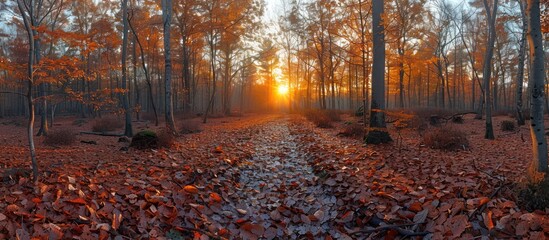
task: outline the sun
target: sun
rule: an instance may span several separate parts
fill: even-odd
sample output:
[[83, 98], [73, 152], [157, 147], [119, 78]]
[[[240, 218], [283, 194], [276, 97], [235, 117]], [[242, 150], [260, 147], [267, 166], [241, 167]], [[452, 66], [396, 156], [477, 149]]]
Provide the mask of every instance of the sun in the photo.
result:
[[287, 85], [279, 85], [277, 89], [277, 93], [280, 95], [287, 95], [289, 91], [289, 89]]

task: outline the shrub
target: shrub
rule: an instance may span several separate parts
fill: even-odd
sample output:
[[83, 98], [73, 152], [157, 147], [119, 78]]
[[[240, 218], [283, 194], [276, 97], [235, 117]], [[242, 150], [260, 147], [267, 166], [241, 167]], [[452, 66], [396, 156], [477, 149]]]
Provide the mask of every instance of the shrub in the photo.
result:
[[336, 110], [309, 110], [304, 113], [304, 114], [307, 119], [315, 124], [317, 127], [322, 128], [333, 128], [332, 122], [341, 121], [341, 119], [340, 112]]
[[76, 136], [74, 132], [70, 130], [64, 129], [62, 130], [58, 130], [49, 132], [45, 137], [44, 142], [45, 145], [52, 146], [68, 146], [73, 144], [76, 140]]
[[501, 122], [501, 126], [500, 126], [502, 131], [514, 131], [515, 129], [515, 122], [510, 120], [505, 120]]
[[549, 207], [549, 180], [542, 180], [537, 183], [529, 183], [525, 186], [519, 189], [518, 198], [518, 204], [525, 207], [529, 211], [540, 210], [544, 210]]
[[148, 130], [144, 130], [139, 132], [134, 135], [130, 144], [130, 148], [131, 147], [141, 150], [148, 149], [153, 149], [158, 148], [159, 144], [159, 139], [157, 134], [153, 131]]
[[463, 124], [464, 122], [463, 116], [459, 115], [455, 116], [452, 117], [452, 122], [455, 123], [459, 124]]
[[469, 144], [465, 132], [451, 127], [442, 127], [440, 128], [436, 128], [424, 134], [424, 140], [423, 138], [425, 144], [430, 147], [436, 149], [448, 150], [452, 151], [460, 149], [467, 148]]
[[176, 140], [176, 137], [166, 129], [162, 129], [164, 130], [159, 131], [157, 135], [158, 140], [157, 141], [157, 146], [160, 147], [170, 148], [171, 147], [175, 144]]
[[326, 115], [327, 119], [328, 117], [331, 121], [335, 122], [339, 122], [342, 121], [341, 116], [341, 111], [337, 110], [325, 110], [321, 112]]
[[343, 131], [338, 134], [339, 135], [346, 137], [359, 138], [363, 138], [364, 136], [365, 131], [364, 126], [358, 123], [348, 123], [350, 124], [345, 124]]
[[116, 118], [110, 117], [106, 117], [108, 118], [103, 118], [95, 120], [92, 126], [92, 131], [95, 132], [106, 132], [113, 131], [117, 129], [121, 128], [124, 126], [123, 122]]
[[85, 119], [77, 119], [75, 120], [74, 120], [72, 124], [76, 126], [79, 126], [80, 127], [86, 124], [87, 123], [89, 122]]
[[202, 131], [202, 128], [201, 123], [199, 119], [185, 119], [187, 120], [182, 120], [182, 122], [179, 129], [181, 134], [188, 134], [197, 133]]

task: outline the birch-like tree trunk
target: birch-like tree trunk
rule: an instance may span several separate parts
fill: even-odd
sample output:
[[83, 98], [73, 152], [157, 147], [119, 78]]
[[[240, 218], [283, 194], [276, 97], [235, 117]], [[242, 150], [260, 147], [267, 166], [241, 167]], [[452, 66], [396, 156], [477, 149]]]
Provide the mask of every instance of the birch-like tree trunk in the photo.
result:
[[544, 90], [545, 78], [543, 41], [542, 40], [540, 16], [540, 0], [527, 0], [527, 12], [529, 15], [528, 36], [530, 61], [531, 61], [530, 78], [531, 87], [530, 85], [530, 94], [531, 118], [530, 129], [532, 141], [533, 159], [531, 163], [531, 169], [540, 172], [547, 172], [548, 168], [548, 162], [547, 143], [544, 130]]
[[165, 64], [165, 116], [166, 126], [170, 133], [175, 134], [177, 133], [175, 126], [173, 114], [173, 108], [172, 85], [172, 69], [171, 56], [170, 33], [171, 28], [172, 8], [172, 0], [162, 0], [163, 27], [164, 46]]
[[[27, 128], [27, 134], [29, 145], [29, 150], [31, 158], [33, 174], [33, 181], [36, 183], [38, 179], [38, 168], [35, 149], [34, 138], [34, 122], [35, 120], [33, 92], [34, 78], [34, 71], [35, 55], [34, 48], [35, 46], [34, 41], [33, 26], [31, 25], [34, 21], [32, 19], [35, 2], [31, 0], [27, 5], [21, 0], [17, 0], [17, 5], [21, 15], [27, 33], [29, 50], [28, 56], [27, 69], [27, 93], [26, 95], [28, 111], [29, 111], [29, 116]], [[25, 11], [26, 8], [29, 12]]]
[[523, 24], [522, 28], [522, 33], [520, 41], [517, 71], [516, 82], [517, 87], [516, 92], [516, 104], [517, 124], [520, 126], [525, 125], [525, 121], [522, 110], [522, 106], [523, 104], [522, 99], [524, 75], [524, 65], [526, 50], [526, 36], [528, 25], [526, 14], [524, 7], [524, 2], [517, 0], [520, 7], [521, 13], [521, 19]]

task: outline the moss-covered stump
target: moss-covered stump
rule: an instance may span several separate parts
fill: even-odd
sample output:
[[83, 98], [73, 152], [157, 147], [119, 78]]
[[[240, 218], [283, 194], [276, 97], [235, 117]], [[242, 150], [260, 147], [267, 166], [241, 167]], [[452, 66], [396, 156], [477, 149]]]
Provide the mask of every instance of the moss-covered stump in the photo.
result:
[[392, 139], [387, 131], [374, 130], [370, 130], [365, 137], [365, 143], [370, 144], [381, 144], [385, 143], [392, 142]]
[[157, 134], [155, 132], [148, 130], [144, 130], [146, 131], [141, 131], [137, 133], [134, 135], [130, 144], [130, 147], [135, 148], [141, 150], [158, 148], [159, 139]]

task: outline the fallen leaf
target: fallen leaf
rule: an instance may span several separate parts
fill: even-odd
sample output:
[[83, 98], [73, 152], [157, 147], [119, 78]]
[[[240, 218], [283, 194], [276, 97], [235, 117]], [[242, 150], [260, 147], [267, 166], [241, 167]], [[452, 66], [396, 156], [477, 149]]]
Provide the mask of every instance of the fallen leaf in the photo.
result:
[[323, 211], [319, 209], [319, 210], [316, 211], [313, 215], [315, 219], [313, 220], [316, 221], [322, 221], [322, 219], [323, 219], [325, 215], [324, 211]]
[[415, 215], [413, 220], [415, 224], [424, 223], [426, 221], [429, 211], [429, 209], [426, 209], [420, 212]]
[[243, 225], [242, 225], [241, 229], [245, 230], [246, 231], [250, 232], [259, 237], [260, 237], [264, 234], [265, 230], [265, 229], [262, 225], [258, 224], [253, 224], [248, 222]]
[[7, 218], [4, 214], [0, 213], [0, 221], [3, 221], [7, 219], [5, 218]]
[[415, 202], [413, 203], [412, 203], [408, 209], [413, 212], [417, 213], [421, 211], [423, 208], [421, 203], [419, 202]]
[[488, 230], [490, 230], [494, 228], [494, 224], [492, 218], [492, 211], [489, 210], [487, 213], [482, 213], [484, 225], [486, 226]]
[[222, 146], [216, 146], [213, 152], [216, 153], [220, 154], [223, 153], [223, 150]]
[[467, 227], [468, 223], [468, 217], [464, 215], [456, 215], [448, 220], [445, 224], [445, 226], [451, 230], [453, 236], [455, 237], [459, 237], [464, 232]]
[[190, 185], [186, 185], [183, 189], [185, 192], [193, 194], [196, 194], [200, 191], [194, 186]]
[[247, 214], [247, 211], [242, 209], [236, 209], [237, 211], [238, 212], [243, 215]]
[[122, 216], [121, 212], [117, 209], [114, 209], [113, 212], [112, 223], [111, 225], [114, 230], [118, 230], [119, 227], [123, 217]]
[[69, 200], [68, 200], [65, 202], [76, 204], [85, 205], [87, 204], [85, 200], [82, 198], [77, 198]]
[[213, 201], [219, 203], [223, 200], [222, 199], [220, 195], [216, 193], [210, 193], [209, 195], [212, 200]]
[[335, 220], [338, 222], [343, 223], [347, 223], [353, 220], [354, 218], [354, 212], [352, 211], [348, 211], [344, 214], [343, 214], [339, 220]]

